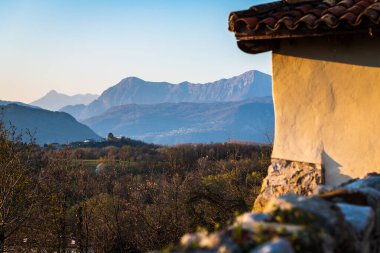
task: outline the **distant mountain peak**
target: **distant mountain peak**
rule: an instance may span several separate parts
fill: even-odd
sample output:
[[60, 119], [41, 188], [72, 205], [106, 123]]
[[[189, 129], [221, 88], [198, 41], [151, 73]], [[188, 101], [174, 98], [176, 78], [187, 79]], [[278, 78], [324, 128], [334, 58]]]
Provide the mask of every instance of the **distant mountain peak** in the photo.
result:
[[130, 77], [123, 78], [119, 83], [119, 84], [122, 83], [136, 83], [134, 82], [139, 83], [144, 82], [146, 81], [142, 79], [134, 76], [130, 76]]
[[55, 90], [53, 89], [49, 91], [46, 95], [54, 95], [52, 94], [56, 95], [54, 94], [60, 94]]
[[71, 96], [64, 94], [60, 93], [53, 89], [54, 90], [51, 90], [45, 95], [41, 98], [31, 103], [31, 105], [37, 106], [45, 109], [55, 111], [69, 105], [84, 104], [88, 104], [95, 100], [98, 96], [99, 95], [87, 94], [80, 94]]

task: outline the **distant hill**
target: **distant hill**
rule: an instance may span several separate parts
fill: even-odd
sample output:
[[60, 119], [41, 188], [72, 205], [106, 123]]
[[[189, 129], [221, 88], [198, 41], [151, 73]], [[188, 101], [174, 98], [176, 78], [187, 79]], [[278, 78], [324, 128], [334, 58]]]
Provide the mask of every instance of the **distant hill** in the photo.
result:
[[103, 92], [100, 97], [87, 106], [82, 105], [62, 108], [61, 110], [70, 113], [75, 117], [80, 120], [99, 115], [106, 111], [112, 107], [130, 104], [146, 104], [192, 102], [191, 103], [221, 102], [234, 101], [238, 101], [255, 98], [271, 96], [272, 94], [271, 76], [257, 71], [250, 71], [235, 77], [204, 84], [196, 84], [185, 82], [178, 84], [173, 84], [165, 82], [150, 82], [134, 77], [125, 78], [119, 83]]
[[46, 95], [39, 99], [31, 103], [31, 105], [37, 106], [47, 110], [56, 111], [66, 106], [71, 105], [83, 104], [86, 105], [92, 102], [97, 98], [98, 98], [98, 95], [88, 94], [80, 94], [71, 96], [60, 93], [54, 90], [50, 91]]
[[30, 107], [35, 108], [40, 108], [37, 106], [35, 106], [27, 104], [20, 102], [14, 101], [10, 101], [0, 100], [0, 106], [4, 105], [15, 104], [22, 106]]
[[181, 102], [183, 103], [164, 103], [152, 105], [136, 105], [136, 104], [113, 107], [100, 115], [83, 121], [100, 135], [105, 136], [110, 132], [116, 135], [121, 135], [151, 143], [162, 144], [192, 143], [205, 142], [224, 142], [230, 139], [260, 142], [268, 142], [267, 133], [273, 137], [274, 119], [274, 111], [271, 97], [260, 98], [237, 102], [195, 103]]
[[77, 119], [79, 120], [80, 117], [79, 116], [82, 112], [82, 111], [86, 109], [86, 105], [82, 104], [79, 104], [75, 105], [68, 105], [58, 110], [61, 112], [65, 112], [71, 115]]
[[[39, 144], [54, 143], [66, 143], [74, 141], [81, 141], [87, 139], [93, 139], [98, 140], [101, 138], [88, 127], [78, 122], [69, 114], [61, 112], [52, 112], [47, 110], [12, 104], [0, 106], [0, 110], [1, 118], [7, 127], [9, 127], [9, 122], [16, 126], [17, 130], [24, 133], [28, 130], [33, 133], [37, 143]], [[25, 141], [29, 140], [28, 136], [23, 135]]]

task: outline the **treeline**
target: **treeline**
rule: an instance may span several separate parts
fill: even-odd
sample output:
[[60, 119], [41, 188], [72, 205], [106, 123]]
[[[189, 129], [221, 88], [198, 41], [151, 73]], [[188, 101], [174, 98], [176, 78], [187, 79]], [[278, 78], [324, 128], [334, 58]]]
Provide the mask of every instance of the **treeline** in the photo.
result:
[[[101, 140], [103, 141], [87, 140], [86, 142], [80, 141], [82, 142], [71, 142], [68, 146], [75, 148], [83, 147], [86, 148], [103, 148], [109, 146], [121, 147], [127, 145], [127, 146], [138, 147], [147, 146], [152, 148], [156, 145], [152, 144], [148, 144], [142, 141], [131, 139], [123, 136], [119, 138], [115, 137], [114, 137], [112, 133], [109, 133], [107, 139]], [[49, 144], [44, 146], [49, 147]]]
[[[22, 144], [21, 139], [0, 124], [0, 251], [31, 252], [65, 252], [70, 249], [76, 252], [143, 252], [164, 247], [176, 241], [186, 232], [192, 232], [202, 227], [212, 230], [225, 225], [233, 218], [234, 214], [250, 210], [254, 200], [258, 193], [269, 162], [270, 147], [241, 144], [182, 145], [173, 147], [160, 147], [152, 145], [94, 148], [75, 148], [60, 150], [45, 150], [31, 144]], [[88, 166], [85, 160], [98, 159], [103, 166]]]

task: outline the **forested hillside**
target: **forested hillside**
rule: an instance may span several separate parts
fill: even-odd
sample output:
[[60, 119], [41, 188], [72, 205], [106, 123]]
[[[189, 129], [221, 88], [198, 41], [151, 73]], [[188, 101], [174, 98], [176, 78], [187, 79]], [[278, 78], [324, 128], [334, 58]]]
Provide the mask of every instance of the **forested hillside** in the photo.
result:
[[175, 242], [186, 232], [196, 231], [199, 226], [211, 230], [227, 224], [233, 218], [234, 214], [250, 210], [253, 202], [258, 193], [269, 162], [270, 147], [235, 143], [192, 145], [183, 145], [170, 147], [141, 144], [137, 145], [111, 146], [96, 148], [78, 148], [68, 147], [62, 150], [55, 150], [48, 147], [44, 149], [32, 144], [23, 144], [20, 137], [0, 125], [0, 217], [2, 221], [0, 225], [0, 250], [14, 250], [18, 252], [45, 251], [52, 252], [63, 252], [70, 249], [76, 249], [80, 252], [91, 250], [98, 252], [143, 252], [163, 247]]
[[[23, 139], [27, 143], [31, 137], [37, 144], [43, 145], [49, 143], [59, 143], [63, 144], [75, 141], [81, 141], [88, 139], [100, 140], [101, 138], [87, 126], [77, 121], [69, 114], [62, 112], [54, 112], [35, 107], [19, 105], [20, 104], [11, 103], [13, 104], [0, 105], [0, 120], [7, 126], [5, 127], [15, 126], [18, 133], [22, 131], [24, 132]], [[27, 132], [30, 134], [25, 134]]]

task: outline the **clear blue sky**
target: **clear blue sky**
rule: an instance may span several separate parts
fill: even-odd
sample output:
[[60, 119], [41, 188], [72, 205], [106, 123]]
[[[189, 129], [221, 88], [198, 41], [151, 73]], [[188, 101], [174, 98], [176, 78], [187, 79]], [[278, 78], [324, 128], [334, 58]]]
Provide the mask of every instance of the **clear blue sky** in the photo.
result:
[[100, 93], [127, 76], [136, 76], [149, 81], [167, 81], [177, 83], [182, 81], [201, 82], [213, 81], [221, 78], [234, 76], [252, 69], [256, 69], [268, 73], [272, 70], [270, 54], [250, 55], [243, 53], [237, 48], [234, 36], [227, 29], [228, 14], [233, 10], [244, 9], [264, 1], [232, 0], [67, 0], [0, 0], [0, 83], [1, 91], [0, 100], [13, 100], [30, 102], [40, 97], [52, 89], [71, 95], [79, 93]]

